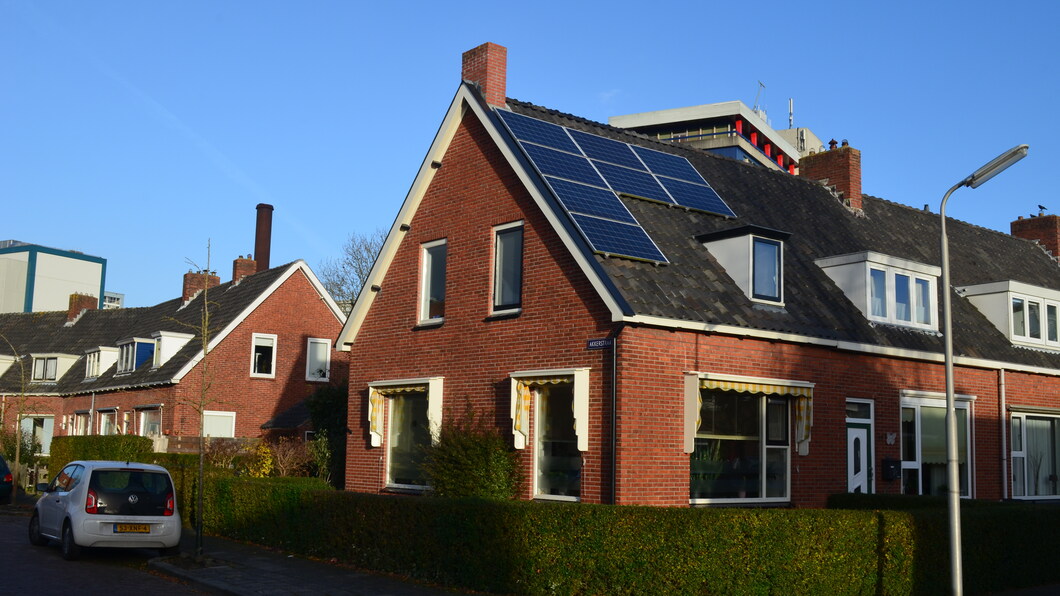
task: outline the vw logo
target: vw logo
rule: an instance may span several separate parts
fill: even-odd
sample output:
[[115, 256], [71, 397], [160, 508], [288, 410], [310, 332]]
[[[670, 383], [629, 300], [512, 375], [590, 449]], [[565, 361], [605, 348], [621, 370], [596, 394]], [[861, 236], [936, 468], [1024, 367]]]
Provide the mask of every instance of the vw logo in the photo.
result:
[[139, 499], [137, 495], [133, 494], [130, 494], [128, 498], [129, 503], [134, 505], [138, 503]]

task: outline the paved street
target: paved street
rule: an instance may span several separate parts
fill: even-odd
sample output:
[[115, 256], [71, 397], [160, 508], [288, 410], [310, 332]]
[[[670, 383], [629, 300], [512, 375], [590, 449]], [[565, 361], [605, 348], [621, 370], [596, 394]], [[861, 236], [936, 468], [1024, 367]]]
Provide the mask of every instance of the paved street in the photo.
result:
[[56, 544], [44, 548], [32, 546], [28, 541], [27, 528], [29, 517], [20, 514], [0, 513], [0, 567], [0, 574], [6, 593], [41, 594], [95, 594], [112, 596], [122, 593], [147, 593], [157, 595], [175, 595], [202, 594], [202, 592], [169, 576], [148, 570], [147, 561], [157, 555], [157, 551], [134, 549], [94, 549], [86, 551], [79, 561], [64, 561]]

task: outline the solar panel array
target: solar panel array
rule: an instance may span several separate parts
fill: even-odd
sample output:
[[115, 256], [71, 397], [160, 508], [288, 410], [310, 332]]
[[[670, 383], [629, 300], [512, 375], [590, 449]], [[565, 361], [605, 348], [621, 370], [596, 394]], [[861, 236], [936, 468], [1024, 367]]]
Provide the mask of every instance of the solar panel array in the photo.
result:
[[500, 109], [499, 114], [586, 239], [597, 252], [656, 262], [667, 262], [666, 258], [619, 198], [620, 194], [730, 217], [736, 215], [685, 158], [587, 133]]

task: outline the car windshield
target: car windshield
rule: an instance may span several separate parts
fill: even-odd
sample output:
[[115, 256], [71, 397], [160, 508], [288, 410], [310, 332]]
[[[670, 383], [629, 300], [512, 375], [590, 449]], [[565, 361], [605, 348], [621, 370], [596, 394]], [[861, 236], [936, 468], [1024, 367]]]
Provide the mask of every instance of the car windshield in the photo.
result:
[[173, 494], [173, 488], [168, 475], [162, 472], [135, 470], [95, 470], [92, 474], [89, 489], [95, 493], [97, 498], [97, 513], [115, 515], [164, 515], [167, 501]]

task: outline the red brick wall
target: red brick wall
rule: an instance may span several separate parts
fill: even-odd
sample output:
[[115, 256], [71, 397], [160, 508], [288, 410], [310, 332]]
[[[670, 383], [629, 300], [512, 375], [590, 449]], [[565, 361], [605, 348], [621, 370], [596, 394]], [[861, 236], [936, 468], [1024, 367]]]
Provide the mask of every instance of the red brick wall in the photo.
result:
[[[262, 437], [261, 425], [311, 394], [322, 383], [305, 381], [307, 338], [332, 339], [333, 346], [342, 324], [321, 299], [303, 272], [296, 271], [209, 354], [212, 381], [204, 409], [236, 412], [236, 437]], [[199, 418], [191, 404], [200, 402], [202, 367], [201, 361], [183, 379], [179, 385], [68, 397], [48, 402], [56, 418], [56, 436], [70, 434], [73, 430], [60, 428], [64, 416], [82, 410], [118, 407], [121, 413], [133, 411], [136, 406], [163, 403], [162, 430], [174, 436], [199, 436]], [[277, 334], [275, 378], [250, 378], [251, 341], [253, 333]], [[345, 354], [332, 349], [331, 377], [342, 382], [348, 375], [348, 361]]]
[[[462, 416], [469, 408], [493, 421], [510, 437], [510, 373], [521, 370], [590, 367], [590, 410], [595, 413], [602, 411], [607, 351], [585, 351], [585, 340], [608, 335], [608, 324], [603, 305], [483, 129], [475, 117], [468, 117], [460, 128], [429, 187], [351, 349], [349, 440], [346, 476], [348, 489], [372, 492], [384, 487], [384, 447], [370, 448], [366, 418], [369, 381], [444, 376], [444, 420]], [[491, 300], [492, 227], [523, 219], [524, 237], [522, 313], [515, 318], [489, 319]], [[445, 323], [438, 327], [417, 329], [420, 244], [443, 238], [448, 242]], [[585, 458], [582, 492], [586, 501], [601, 501], [602, 420], [594, 414], [591, 444]], [[522, 451], [526, 497], [530, 497], [531, 448]]]
[[1042, 215], [1034, 217], [1026, 218], [1021, 217], [1010, 224], [1010, 231], [1013, 236], [1029, 240], [1036, 240], [1055, 257], [1060, 256], [1060, 216], [1054, 215]]

